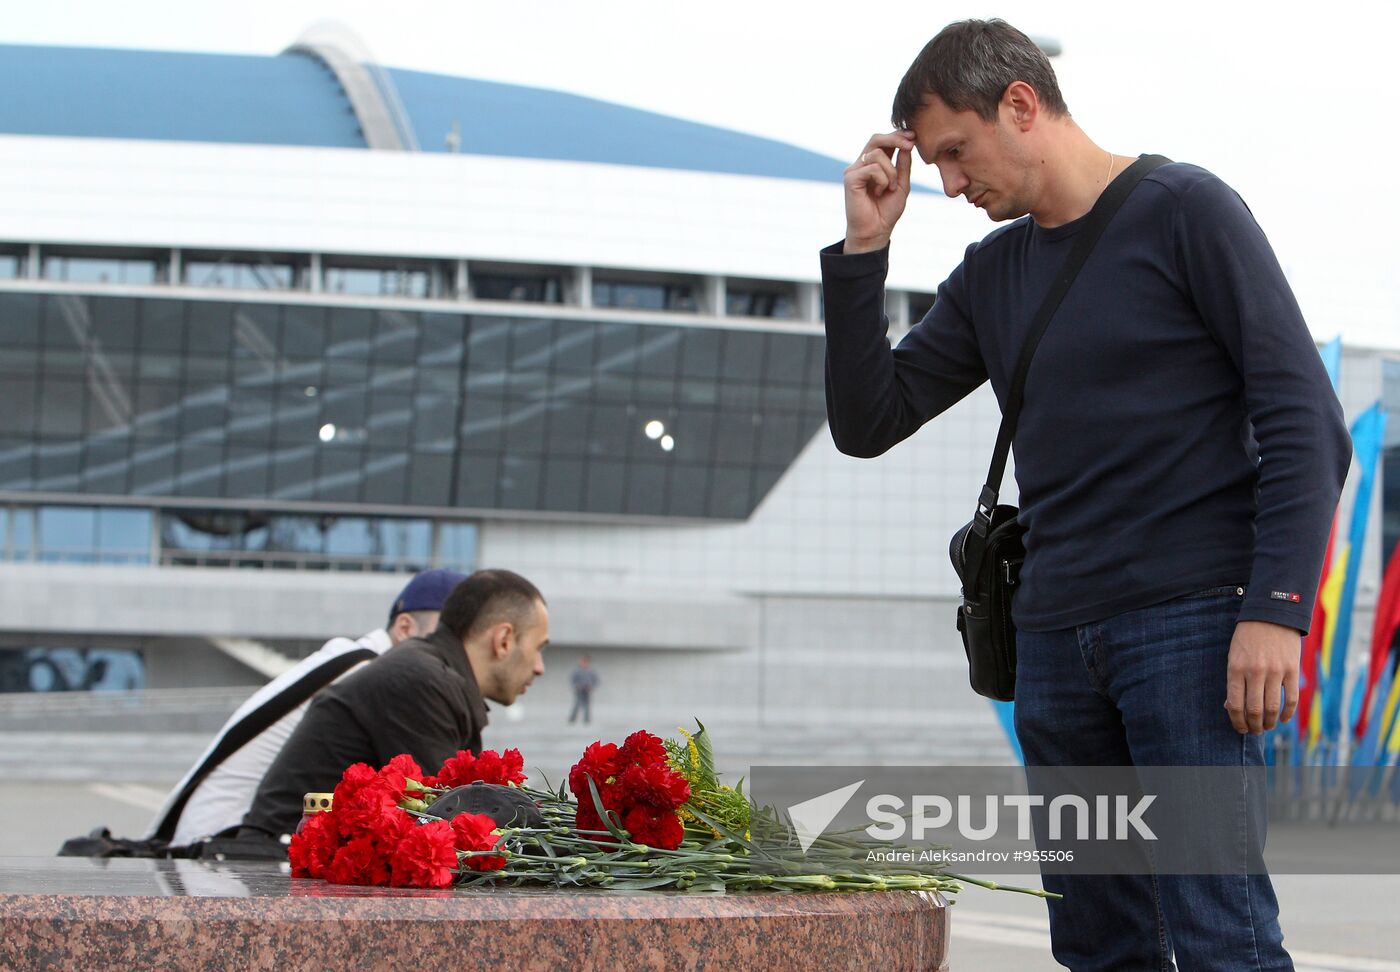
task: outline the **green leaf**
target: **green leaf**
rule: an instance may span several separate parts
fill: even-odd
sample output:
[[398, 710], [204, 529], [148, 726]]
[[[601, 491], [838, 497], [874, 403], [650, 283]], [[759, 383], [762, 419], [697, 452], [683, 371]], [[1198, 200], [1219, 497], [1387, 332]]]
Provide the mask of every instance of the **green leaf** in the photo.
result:
[[631, 841], [629, 836], [617, 826], [611, 818], [611, 812], [604, 808], [597, 786], [591, 776], [586, 776], [591, 797], [599, 817], [608, 831], [619, 843]]

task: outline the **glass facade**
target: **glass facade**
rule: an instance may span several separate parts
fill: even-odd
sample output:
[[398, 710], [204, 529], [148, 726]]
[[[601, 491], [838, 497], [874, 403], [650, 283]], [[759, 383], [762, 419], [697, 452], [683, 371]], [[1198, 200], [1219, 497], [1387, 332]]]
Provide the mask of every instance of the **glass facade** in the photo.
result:
[[750, 514], [824, 421], [823, 340], [818, 334], [356, 308], [155, 298], [0, 293], [0, 483], [0, 492], [341, 504], [382, 507], [576, 512], [741, 519]]

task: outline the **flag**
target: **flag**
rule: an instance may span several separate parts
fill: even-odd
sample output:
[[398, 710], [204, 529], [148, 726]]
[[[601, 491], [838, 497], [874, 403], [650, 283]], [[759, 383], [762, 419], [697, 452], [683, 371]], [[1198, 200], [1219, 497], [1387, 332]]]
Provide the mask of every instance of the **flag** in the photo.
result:
[[998, 700], [988, 700], [990, 701], [1006, 735], [1012, 751], [1018, 763], [1024, 763], [1023, 753], [1015, 732], [1014, 721], [1014, 702], [1005, 702]]
[[1318, 662], [1315, 685], [1308, 714], [1308, 729], [1309, 749], [1315, 749], [1322, 734], [1324, 701], [1328, 691], [1327, 677], [1330, 668], [1343, 586], [1347, 572], [1350, 550], [1349, 545], [1344, 542], [1330, 570], [1324, 578], [1318, 594], [1318, 600], [1322, 607], [1324, 621], [1320, 628]]
[[1400, 628], [1400, 542], [1397, 543], [1384, 572], [1381, 588], [1377, 598], [1372, 634], [1369, 666], [1354, 731], [1357, 739], [1365, 735], [1374, 691], [1387, 667], [1395, 635]]
[[1386, 415], [1378, 402], [1358, 417], [1351, 430], [1354, 455], [1361, 472], [1353, 504], [1350, 531], [1341, 558], [1345, 563], [1345, 574], [1339, 597], [1335, 625], [1329, 644], [1324, 644], [1322, 663], [1324, 680], [1321, 734], [1332, 747], [1339, 743], [1342, 731], [1343, 680], [1351, 629], [1352, 616], [1377, 462], [1380, 454]]
[[[1323, 595], [1331, 572], [1336, 538], [1339, 511], [1335, 511], [1330, 529], [1308, 633], [1302, 644], [1299, 679], [1299, 703], [1293, 723], [1286, 734], [1294, 740], [1293, 763], [1300, 764], [1303, 758], [1304, 746], [1295, 744], [1305, 736], [1309, 739], [1308, 749], [1315, 748], [1320, 728], [1319, 662], [1330, 618], [1335, 619], [1336, 600], [1332, 601], [1330, 615]], [[1334, 393], [1339, 390], [1342, 343], [1338, 336], [1321, 347], [1319, 352]]]
[[1363, 735], [1359, 736], [1359, 744], [1351, 761], [1353, 766], [1374, 766], [1383, 765], [1385, 761], [1385, 750], [1384, 745], [1390, 734], [1400, 702], [1400, 680], [1396, 674], [1395, 660], [1391, 659], [1386, 671], [1380, 682], [1383, 690], [1388, 688], [1380, 702], [1379, 710], [1371, 720]]
[[[1324, 593], [1331, 575], [1338, 516], [1334, 513], [1320, 575], [1308, 633], [1302, 643], [1299, 684], [1299, 702], [1295, 718], [1298, 736], [1308, 735], [1310, 748], [1316, 744], [1316, 736], [1312, 730], [1315, 723], [1314, 710], [1319, 674], [1319, 660], [1330, 617], [1334, 618], [1336, 613], [1329, 614]], [[1294, 750], [1294, 762], [1298, 763], [1302, 755], [1302, 746]]]

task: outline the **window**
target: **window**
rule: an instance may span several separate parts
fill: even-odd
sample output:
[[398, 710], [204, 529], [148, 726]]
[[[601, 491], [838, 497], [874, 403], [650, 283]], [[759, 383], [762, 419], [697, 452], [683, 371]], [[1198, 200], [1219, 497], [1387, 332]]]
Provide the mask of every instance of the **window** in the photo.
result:
[[[49, 506], [37, 508], [37, 535], [38, 558], [41, 562], [133, 564], [149, 563], [151, 516], [150, 510], [112, 508]], [[26, 509], [16, 513], [29, 513]]]
[[564, 291], [562, 275], [500, 272], [475, 273], [472, 278], [472, 292], [476, 298], [486, 300], [498, 300], [547, 303], [562, 303]]
[[592, 291], [592, 301], [595, 306], [626, 309], [659, 310], [693, 312], [697, 311], [696, 288], [688, 283], [644, 282], [638, 281], [594, 279]]
[[468, 573], [476, 568], [478, 532], [477, 526], [471, 523], [451, 522], [441, 522], [439, 526], [439, 545], [436, 562], [441, 566]]
[[197, 287], [255, 290], [284, 290], [293, 288], [295, 280], [295, 268], [289, 263], [274, 262], [269, 258], [239, 261], [229, 257], [215, 261], [205, 260], [188, 260], [184, 269], [185, 283]]
[[789, 320], [795, 320], [798, 316], [796, 289], [790, 284], [773, 281], [750, 281], [730, 280], [727, 285], [726, 302], [726, 314], [730, 316], [742, 316]]
[[23, 258], [17, 255], [0, 253], [0, 279], [15, 279], [23, 276], [24, 268]]
[[160, 278], [156, 261], [149, 259], [125, 259], [84, 256], [59, 256], [47, 255], [42, 260], [42, 275], [47, 279], [78, 283], [127, 284], [153, 284]]
[[424, 298], [431, 296], [431, 276], [428, 270], [414, 268], [404, 265], [399, 265], [389, 268], [374, 268], [339, 266], [328, 266], [324, 272], [324, 290], [329, 293], [338, 294]]
[[162, 513], [161, 530], [162, 562], [171, 564], [286, 569], [377, 571], [416, 571], [426, 568], [431, 561], [432, 523], [428, 519], [289, 515], [212, 511], [182, 511]]

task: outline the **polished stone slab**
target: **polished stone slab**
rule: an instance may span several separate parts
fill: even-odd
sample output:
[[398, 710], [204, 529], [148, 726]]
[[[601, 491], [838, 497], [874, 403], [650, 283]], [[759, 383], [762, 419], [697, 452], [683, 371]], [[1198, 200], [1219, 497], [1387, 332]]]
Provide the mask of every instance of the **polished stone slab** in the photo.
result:
[[576, 970], [761, 970], [773, 972], [868, 968], [933, 972], [946, 968], [948, 912], [941, 896], [917, 892], [701, 895], [660, 892], [557, 891], [540, 889], [404, 889], [347, 887], [289, 877], [286, 865], [262, 862], [226, 862], [13, 858], [0, 860], [0, 969], [320, 969], [331, 970], [407, 969]]

